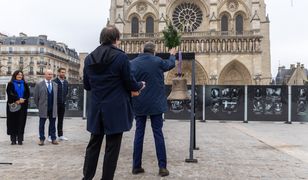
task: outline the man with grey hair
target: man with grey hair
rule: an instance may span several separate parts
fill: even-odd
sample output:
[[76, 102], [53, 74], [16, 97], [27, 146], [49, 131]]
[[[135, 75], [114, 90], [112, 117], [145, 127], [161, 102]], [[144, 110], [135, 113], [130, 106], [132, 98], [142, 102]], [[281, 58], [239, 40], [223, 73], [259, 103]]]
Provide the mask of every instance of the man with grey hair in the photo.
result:
[[44, 146], [45, 136], [45, 123], [47, 119], [48, 117], [49, 119], [49, 133], [51, 137], [51, 143], [55, 145], [59, 144], [58, 143], [56, 139], [56, 132], [55, 123], [57, 115], [57, 85], [55, 82], [51, 81], [53, 77], [53, 73], [51, 69], [47, 69], [44, 74], [45, 79], [37, 84], [36, 84], [34, 92], [34, 100], [39, 110], [39, 119], [40, 117], [39, 126], [39, 141], [38, 145], [42, 146], [43, 144]]
[[135, 113], [136, 127], [134, 143], [133, 162], [133, 166], [132, 173], [135, 174], [143, 173], [145, 171], [142, 167], [142, 155], [144, 135], [146, 123], [147, 116], [150, 116], [152, 129], [154, 134], [155, 144], [160, 176], [168, 176], [169, 172], [167, 169], [167, 162], [166, 151], [163, 133], [162, 131], [163, 123], [162, 113], [167, 112], [167, 99], [165, 93], [164, 72], [168, 71], [175, 67], [175, 57], [176, 51], [174, 47], [170, 51], [170, 56], [168, 60], [164, 60], [156, 56], [155, 55], [155, 44], [151, 42], [147, 42], [144, 46], [144, 53], [140, 54], [138, 57], [131, 61], [131, 65], [132, 71], [137, 81], [143, 81], [147, 82], [147, 85], [139, 96], [133, 98], [133, 106]]
[[145, 43], [143, 51], [145, 53], [149, 53], [154, 55], [155, 53], [155, 49], [156, 47], [154, 43], [152, 42], [148, 42], [146, 43]]

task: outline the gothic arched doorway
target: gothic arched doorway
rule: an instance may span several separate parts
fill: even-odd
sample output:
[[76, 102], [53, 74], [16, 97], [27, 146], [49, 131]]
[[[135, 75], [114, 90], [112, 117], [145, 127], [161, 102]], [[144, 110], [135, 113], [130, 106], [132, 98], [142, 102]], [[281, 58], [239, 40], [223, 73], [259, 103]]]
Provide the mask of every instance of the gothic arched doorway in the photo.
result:
[[[206, 72], [202, 66], [198, 61], [195, 61], [195, 75], [196, 73], [195, 80], [195, 84], [198, 85], [203, 85], [208, 84], [208, 76]], [[184, 73], [184, 78], [187, 79], [187, 83], [190, 84], [191, 84], [192, 65], [192, 62], [190, 61], [182, 61], [182, 73]], [[166, 77], [165, 82], [167, 85], [171, 85], [172, 83], [172, 79], [176, 77], [175, 74], [177, 73], [178, 67], [178, 61], [176, 61], [176, 67], [169, 71]]]
[[219, 81], [218, 81], [220, 85], [248, 85], [252, 83], [251, 76], [248, 70], [243, 64], [238, 61], [232, 61], [224, 67], [220, 74], [219, 79]]

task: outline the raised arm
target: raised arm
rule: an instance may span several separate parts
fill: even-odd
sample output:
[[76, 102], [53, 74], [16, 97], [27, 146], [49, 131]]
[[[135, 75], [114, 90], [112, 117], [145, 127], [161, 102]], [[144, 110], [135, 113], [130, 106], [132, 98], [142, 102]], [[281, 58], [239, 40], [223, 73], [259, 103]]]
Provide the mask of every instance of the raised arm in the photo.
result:
[[175, 56], [176, 52], [175, 48], [173, 48], [169, 51], [170, 55], [169, 59], [165, 60], [162, 60], [160, 65], [164, 72], [168, 71], [174, 68], [175, 66], [175, 62], [176, 58]]

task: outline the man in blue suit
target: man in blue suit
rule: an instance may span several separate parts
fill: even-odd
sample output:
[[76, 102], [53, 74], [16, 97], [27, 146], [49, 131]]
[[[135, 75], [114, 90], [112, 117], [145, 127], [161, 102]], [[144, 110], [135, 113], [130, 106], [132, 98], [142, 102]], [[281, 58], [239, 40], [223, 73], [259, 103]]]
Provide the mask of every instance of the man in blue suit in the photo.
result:
[[142, 173], [145, 171], [142, 167], [142, 156], [144, 135], [146, 123], [147, 116], [150, 116], [152, 129], [154, 135], [157, 159], [158, 159], [159, 173], [160, 176], [168, 176], [169, 172], [167, 169], [167, 162], [166, 151], [163, 133], [162, 131], [163, 123], [162, 113], [166, 112], [167, 108], [167, 99], [165, 93], [164, 72], [168, 71], [175, 67], [175, 56], [176, 52], [175, 48], [170, 50], [170, 58], [167, 60], [163, 60], [160, 58], [155, 56], [155, 43], [149, 42], [144, 45], [144, 53], [140, 55], [131, 62], [132, 71], [137, 81], [143, 81], [147, 82], [147, 86], [138, 97], [133, 97], [133, 106], [135, 113], [136, 127], [134, 143], [133, 162], [133, 168], [132, 173], [135, 174]]
[[87, 129], [91, 134], [90, 140], [86, 150], [83, 172], [84, 180], [91, 180], [95, 175], [97, 164], [104, 135], [106, 135], [106, 146], [104, 158], [102, 180], [111, 180], [114, 178], [114, 174], [117, 164], [123, 132], [131, 129], [133, 118], [133, 112], [131, 104], [131, 91], [139, 91], [146, 86], [144, 82], [136, 82], [131, 73], [130, 64], [127, 55], [115, 46], [119, 43], [120, 34], [118, 29], [114, 26], [108, 26], [103, 29], [100, 36], [100, 41], [101, 45], [94, 50], [91, 54], [86, 57], [84, 68], [84, 87], [87, 91], [91, 91], [90, 103], [90, 107], [88, 111]]

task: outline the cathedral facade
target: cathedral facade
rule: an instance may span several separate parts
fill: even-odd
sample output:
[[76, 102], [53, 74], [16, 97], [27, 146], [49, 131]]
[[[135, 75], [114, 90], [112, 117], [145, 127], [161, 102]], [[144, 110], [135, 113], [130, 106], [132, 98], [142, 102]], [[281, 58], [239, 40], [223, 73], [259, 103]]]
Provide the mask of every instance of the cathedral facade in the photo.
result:
[[[109, 24], [115, 25], [121, 32], [121, 48], [127, 53], [141, 53], [144, 42], [152, 41], [157, 44], [157, 52], [167, 52], [168, 50], [164, 45], [162, 37], [162, 31], [166, 26], [166, 22], [172, 22], [181, 34], [182, 38], [181, 45], [177, 48], [183, 52], [194, 52], [196, 56], [196, 84], [202, 85], [207, 84], [236, 85], [269, 84], [271, 80], [271, 63], [270, 54], [269, 19], [266, 13], [266, 6], [264, 0], [160, 0], [111, 0], [110, 17]], [[184, 61], [183, 68], [183, 72], [188, 81], [190, 81], [191, 71], [191, 63]], [[166, 83], [170, 84], [176, 73], [176, 68], [166, 75]]]

